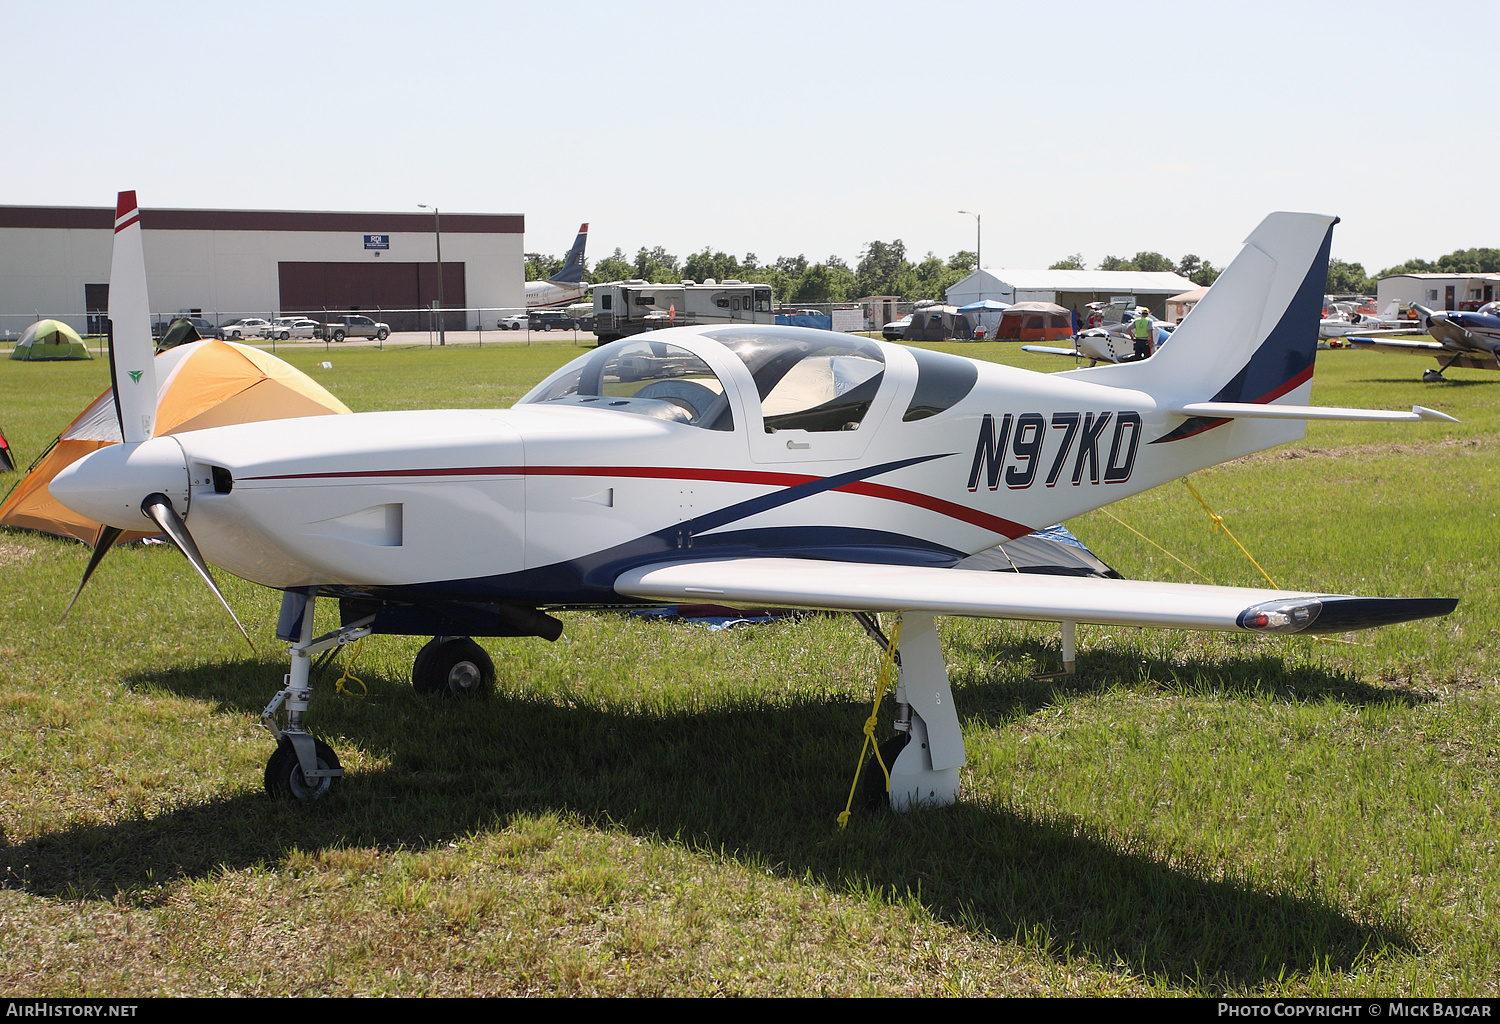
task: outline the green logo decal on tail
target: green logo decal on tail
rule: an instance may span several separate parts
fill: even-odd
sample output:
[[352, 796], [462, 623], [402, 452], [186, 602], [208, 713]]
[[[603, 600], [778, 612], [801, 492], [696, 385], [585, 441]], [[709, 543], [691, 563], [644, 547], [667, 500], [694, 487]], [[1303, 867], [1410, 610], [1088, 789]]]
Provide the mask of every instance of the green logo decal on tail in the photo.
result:
[[139, 383], [143, 373], [143, 370], [132, 370], [127, 372], [134, 383]]

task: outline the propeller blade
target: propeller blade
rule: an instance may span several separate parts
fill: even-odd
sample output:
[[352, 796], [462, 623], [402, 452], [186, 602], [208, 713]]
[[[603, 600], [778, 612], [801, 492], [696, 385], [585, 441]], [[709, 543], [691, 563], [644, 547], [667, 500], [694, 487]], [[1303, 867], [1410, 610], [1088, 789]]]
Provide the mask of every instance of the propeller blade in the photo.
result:
[[118, 194], [111, 267], [108, 310], [110, 323], [110, 364], [116, 410], [124, 442], [131, 443], [147, 440], [154, 435], [157, 404], [157, 387], [140, 219], [135, 191]]
[[90, 577], [114, 544], [116, 540], [124, 531], [118, 528], [110, 526], [104, 526], [95, 546], [90, 560], [74, 595], [59, 621], [65, 620], [81, 594]]
[[192, 565], [213, 591], [253, 651], [255, 646], [210, 574], [208, 566], [186, 526], [167, 496], [157, 491], [149, 495], [142, 502], [142, 512], [155, 522], [187, 558]]

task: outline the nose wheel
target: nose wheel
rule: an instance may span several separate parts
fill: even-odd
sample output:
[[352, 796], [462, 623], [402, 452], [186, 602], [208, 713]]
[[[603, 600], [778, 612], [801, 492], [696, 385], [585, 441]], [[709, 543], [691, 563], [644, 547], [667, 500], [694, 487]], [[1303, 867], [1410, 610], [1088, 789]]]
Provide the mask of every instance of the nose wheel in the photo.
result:
[[292, 661], [283, 686], [262, 713], [262, 723], [277, 740], [277, 748], [267, 763], [264, 778], [265, 790], [271, 797], [301, 801], [317, 800], [330, 792], [344, 771], [332, 747], [308, 733], [304, 720], [312, 694], [310, 679], [312, 657], [370, 635], [373, 615], [314, 638], [313, 625], [316, 590], [310, 593], [285, 591], [277, 635], [284, 639], [296, 638], [289, 651]]
[[[273, 798], [306, 801], [319, 799], [332, 790], [340, 775], [326, 774], [309, 779], [301, 767], [296, 749], [290, 740], [284, 737], [267, 763], [264, 778], [265, 791]], [[314, 758], [318, 772], [342, 771], [340, 763], [331, 747], [320, 739], [314, 739]]]

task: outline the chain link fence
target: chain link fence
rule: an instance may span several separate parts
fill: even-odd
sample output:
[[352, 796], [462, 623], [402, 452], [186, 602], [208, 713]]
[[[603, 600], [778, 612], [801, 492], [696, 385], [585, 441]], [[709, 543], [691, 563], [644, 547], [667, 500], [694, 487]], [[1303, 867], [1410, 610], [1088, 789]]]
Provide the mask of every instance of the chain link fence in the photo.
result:
[[[191, 317], [201, 332], [231, 338], [237, 329], [241, 342], [276, 348], [281, 345], [335, 344], [327, 325], [343, 325], [346, 342], [371, 342], [378, 345], [481, 345], [487, 343], [529, 343], [535, 340], [594, 342], [592, 305], [577, 304], [563, 309], [527, 309], [515, 307], [383, 309], [245, 310], [189, 310], [152, 313], [152, 335], [159, 337], [176, 318]], [[845, 332], [879, 334], [883, 326], [912, 313], [917, 304], [893, 298], [882, 298], [860, 302], [779, 304], [775, 311], [780, 322]], [[0, 312], [0, 352], [10, 352], [30, 325], [42, 319], [59, 320], [78, 332], [91, 352], [102, 355], [107, 347], [105, 312], [92, 310], [35, 310], [28, 312]], [[295, 317], [313, 321], [319, 326], [284, 327], [272, 330], [251, 321], [272, 322]], [[376, 327], [367, 333], [351, 330], [344, 317], [367, 317]]]

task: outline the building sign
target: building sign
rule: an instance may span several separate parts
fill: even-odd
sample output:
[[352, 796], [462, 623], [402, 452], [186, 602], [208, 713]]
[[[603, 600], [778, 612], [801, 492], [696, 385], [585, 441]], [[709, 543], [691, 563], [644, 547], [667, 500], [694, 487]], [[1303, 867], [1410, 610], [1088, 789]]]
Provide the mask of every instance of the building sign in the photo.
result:
[[389, 250], [389, 234], [364, 234], [364, 249], [369, 250]]

